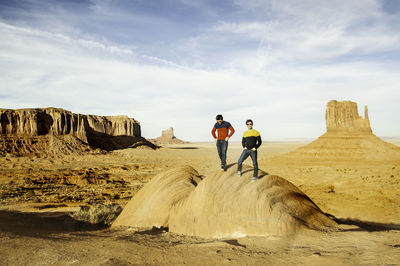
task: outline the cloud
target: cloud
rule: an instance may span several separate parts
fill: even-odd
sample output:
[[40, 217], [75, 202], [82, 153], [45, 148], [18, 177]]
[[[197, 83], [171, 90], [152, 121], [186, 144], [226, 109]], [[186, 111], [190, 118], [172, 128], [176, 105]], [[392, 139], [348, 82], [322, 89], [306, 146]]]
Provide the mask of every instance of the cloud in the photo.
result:
[[[223, 22], [211, 29], [226, 37], [230, 42], [234, 42], [244, 37], [253, 40], [258, 40], [257, 59], [262, 64], [267, 66], [281, 64], [298, 64], [317, 63], [322, 64], [329, 63], [333, 60], [340, 60], [347, 56], [362, 56], [367, 57], [372, 56], [376, 53], [399, 50], [400, 36], [398, 26], [393, 26], [392, 21], [380, 7], [377, 1], [365, 1], [361, 2], [335, 1], [324, 2], [308, 1], [281, 1], [272, 3], [271, 1], [250, 1], [250, 6], [261, 7], [263, 2], [269, 8], [268, 12], [275, 14], [263, 21]], [[238, 1], [243, 6], [247, 6], [247, 2]]]
[[[50, 106], [61, 107], [75, 112], [102, 115], [130, 115], [141, 122], [143, 135], [150, 138], [159, 136], [161, 130], [174, 126], [177, 137], [192, 141], [206, 141], [211, 139], [210, 131], [216, 114], [220, 113], [239, 130], [232, 140], [240, 141], [245, 119], [252, 118], [257, 128], [266, 139], [298, 137], [317, 137], [325, 131], [324, 110], [327, 102], [332, 99], [357, 101], [361, 111], [364, 104], [369, 106], [371, 123], [376, 135], [398, 135], [400, 125], [393, 114], [399, 112], [399, 59], [400, 51], [397, 18], [384, 10], [378, 1], [353, 2], [335, 1], [326, 2], [298, 1], [238, 1], [229, 8], [239, 19], [224, 14], [222, 4], [206, 17], [208, 23], [191, 22], [196, 30], [179, 27], [181, 12], [176, 20], [147, 8], [145, 12], [133, 12], [132, 6], [125, 7], [119, 1], [114, 8], [103, 1], [95, 2], [86, 18], [72, 16], [66, 7], [60, 12], [70, 19], [50, 31], [34, 23], [29, 27], [24, 23], [10, 23], [3, 18], [0, 23], [0, 105], [7, 108], [44, 107]], [[154, 25], [141, 32], [149, 36], [132, 35], [129, 39], [116, 38], [109, 25], [123, 25], [117, 32], [130, 35], [128, 29], [150, 20]], [[171, 25], [175, 25], [172, 35], [164, 38], [167, 33], [158, 35], [158, 31], [164, 31]], [[210, 2], [201, 2], [199, 8], [204, 11]], [[182, 8], [188, 12], [192, 7], [186, 3]], [[199, 10], [195, 16], [207, 13]], [[46, 22], [50, 26], [54, 15]], [[164, 22], [166, 26], [153, 30]], [[93, 32], [93, 27], [97, 22], [99, 27]], [[87, 25], [78, 29], [75, 25]]]
[[[230, 91], [240, 91], [240, 84], [253, 84], [254, 80], [227, 72], [209, 72], [201, 70], [182, 68], [161, 60], [164, 65], [159, 65], [158, 59], [143, 64], [134, 53], [97, 43], [89, 42], [79, 39], [75, 40], [68, 37], [26, 28], [19, 28], [1, 23], [0, 28], [1, 34], [6, 38], [0, 44], [0, 58], [4, 59], [0, 62], [1, 75], [0, 80], [2, 85], [0, 89], [1, 94], [10, 95], [12, 99], [0, 100], [2, 107], [12, 108], [56, 106], [71, 110], [75, 112], [105, 115], [128, 114], [141, 121], [149, 119], [157, 124], [157, 129], [143, 130], [148, 136], [156, 137], [162, 128], [174, 123], [191, 126], [182, 130], [183, 135], [196, 136], [197, 117], [214, 116], [214, 112], [241, 105], [239, 101], [247, 97], [231, 98], [226, 93]], [[130, 60], [118, 58], [121, 53], [131, 56]]]

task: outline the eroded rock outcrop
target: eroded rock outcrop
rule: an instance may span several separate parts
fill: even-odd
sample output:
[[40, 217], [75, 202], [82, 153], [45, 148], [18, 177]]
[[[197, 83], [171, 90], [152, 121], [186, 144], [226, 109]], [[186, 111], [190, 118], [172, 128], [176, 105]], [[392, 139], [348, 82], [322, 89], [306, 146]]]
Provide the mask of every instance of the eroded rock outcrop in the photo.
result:
[[51, 133], [55, 135], [63, 135], [70, 134], [86, 142], [88, 141], [88, 135], [97, 133], [100, 134], [106, 134], [112, 136], [118, 136], [122, 135], [136, 137], [140, 137], [141, 135], [139, 122], [126, 116], [101, 116], [78, 114], [73, 113], [69, 111], [57, 108], [45, 108], [41, 109], [37, 108], [35, 109], [19, 109], [15, 110], [9, 109], [0, 109], [0, 116], [1, 134], [6, 135], [33, 136], [45, 135]]
[[167, 144], [182, 144], [186, 142], [181, 140], [175, 137], [174, 135], [174, 131], [172, 127], [168, 128], [170, 129], [162, 130], [161, 136], [155, 139], [151, 140], [154, 144], [158, 145]]
[[[75, 144], [82, 145], [87, 145], [91, 147], [109, 150], [124, 148], [141, 143], [148, 143], [145, 139], [141, 137], [140, 122], [126, 116], [101, 116], [78, 114], [59, 108], [36, 108], [32, 109], [0, 109], [0, 149], [4, 152], [9, 152], [20, 155], [27, 153], [34, 152], [40, 153], [41, 150], [52, 149], [48, 145], [55, 141], [68, 142], [64, 145], [68, 146], [72, 136], [77, 139], [74, 143], [70, 143], [73, 147]], [[87, 148], [77, 147], [81, 151]], [[64, 146], [61, 142], [60, 146]]]
[[346, 101], [339, 102], [335, 100], [331, 100], [327, 105], [326, 112], [326, 124], [327, 132], [346, 132], [350, 131], [357, 132], [372, 132], [370, 125], [368, 114], [368, 109], [365, 105], [364, 118], [359, 116], [356, 102]]
[[358, 115], [356, 102], [346, 101], [339, 102], [334, 100], [327, 103], [326, 114], [326, 124], [327, 132], [314, 141], [287, 154], [281, 155], [271, 159], [271, 163], [288, 162], [293, 163], [297, 161], [302, 162], [306, 161], [313, 162], [323, 162], [329, 161], [342, 162], [373, 161], [396, 161], [400, 160], [400, 148], [390, 143], [384, 141], [372, 133], [367, 106], [365, 106], [364, 118]]
[[218, 172], [201, 180], [194, 169], [188, 166], [172, 169], [155, 177], [136, 194], [124, 209], [112, 226], [150, 227], [155, 226], [168, 227], [170, 232], [203, 237], [219, 238], [224, 237], [286, 235], [309, 229], [320, 230], [328, 230], [336, 228], [336, 223], [322, 212], [306, 195], [290, 182], [278, 176], [269, 175], [261, 171], [260, 174], [261, 178], [255, 182], [251, 182], [252, 171], [243, 171], [243, 175], [238, 177], [236, 173], [236, 167], [231, 167], [225, 172]]

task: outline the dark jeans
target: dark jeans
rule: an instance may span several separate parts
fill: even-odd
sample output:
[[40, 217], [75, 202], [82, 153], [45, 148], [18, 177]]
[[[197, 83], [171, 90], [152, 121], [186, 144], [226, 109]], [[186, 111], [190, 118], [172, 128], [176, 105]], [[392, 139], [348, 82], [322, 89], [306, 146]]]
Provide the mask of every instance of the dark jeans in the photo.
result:
[[226, 164], [226, 155], [228, 146], [228, 142], [224, 140], [217, 140], [217, 143], [216, 143], [218, 154], [220, 158], [221, 162], [221, 168], [224, 168], [225, 170]]
[[247, 159], [249, 155], [250, 156], [251, 156], [253, 164], [254, 170], [254, 177], [258, 177], [258, 172], [257, 155], [257, 151], [252, 150], [244, 149], [238, 161], [238, 170], [240, 173], [242, 169], [242, 165], [243, 161]]

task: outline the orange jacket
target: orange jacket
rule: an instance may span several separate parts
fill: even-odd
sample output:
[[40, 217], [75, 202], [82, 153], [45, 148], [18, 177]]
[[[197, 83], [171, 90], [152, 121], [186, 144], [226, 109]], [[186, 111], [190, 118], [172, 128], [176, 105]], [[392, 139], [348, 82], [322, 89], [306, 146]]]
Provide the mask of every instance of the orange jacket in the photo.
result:
[[[231, 137], [234, 133], [235, 131], [234, 129], [229, 122], [225, 121], [223, 121], [220, 125], [217, 121], [215, 124], [211, 132], [214, 138], [218, 139], [219, 140], [223, 140], [227, 137]], [[217, 130], [217, 136], [216, 133], [215, 133]]]

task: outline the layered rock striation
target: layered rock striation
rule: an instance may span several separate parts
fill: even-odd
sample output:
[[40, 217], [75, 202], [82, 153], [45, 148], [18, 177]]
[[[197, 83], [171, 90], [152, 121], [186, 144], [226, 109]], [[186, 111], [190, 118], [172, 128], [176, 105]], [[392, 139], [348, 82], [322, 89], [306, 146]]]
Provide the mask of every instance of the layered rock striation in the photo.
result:
[[236, 167], [231, 167], [225, 172], [217, 172], [202, 179], [193, 168], [189, 166], [173, 168], [155, 177], [136, 194], [126, 206], [112, 226], [149, 227], [168, 227], [170, 232], [195, 236], [216, 238], [250, 236], [288, 235], [307, 230], [328, 230], [335, 229], [337, 224], [322, 212], [315, 203], [300, 190], [290, 182], [278, 176], [270, 175], [261, 171], [259, 180], [251, 183], [252, 171], [246, 166], [242, 176], [238, 177], [236, 173]]
[[130, 201], [125, 207], [123, 213], [120, 214], [113, 224], [115, 226], [123, 225], [139, 227], [168, 227], [171, 208], [177, 204], [177, 202], [188, 196], [201, 180], [198, 173], [191, 166], [184, 166], [180, 167], [176, 167], [161, 173], [153, 178], [134, 196], [135, 199]]
[[[28, 153], [34, 150], [40, 151], [40, 146], [45, 149], [46, 143], [51, 145], [51, 140], [55, 138], [62, 139], [71, 139], [72, 136], [77, 139], [78, 143], [92, 147], [106, 150], [110, 150], [128, 147], [141, 141], [146, 142], [141, 136], [140, 122], [126, 116], [102, 116], [78, 114], [59, 108], [35, 108], [33, 109], [0, 109], [0, 130], [1, 140], [0, 144], [3, 151], [15, 153], [21, 151]], [[40, 145], [36, 148], [38, 149], [33, 148], [38, 141]]]
[[106, 134], [112, 136], [117, 136], [122, 135], [136, 137], [141, 137], [140, 126], [139, 122], [126, 116], [98, 116], [92, 115], [76, 114], [66, 110], [58, 108], [45, 108], [41, 109], [38, 108], [34, 109], [19, 109], [15, 110], [9, 109], [0, 109], [0, 115], [1, 135], [8, 135], [33, 136], [45, 135], [51, 133], [55, 135], [63, 135], [70, 134], [86, 142], [88, 141], [88, 135], [95, 134]]

